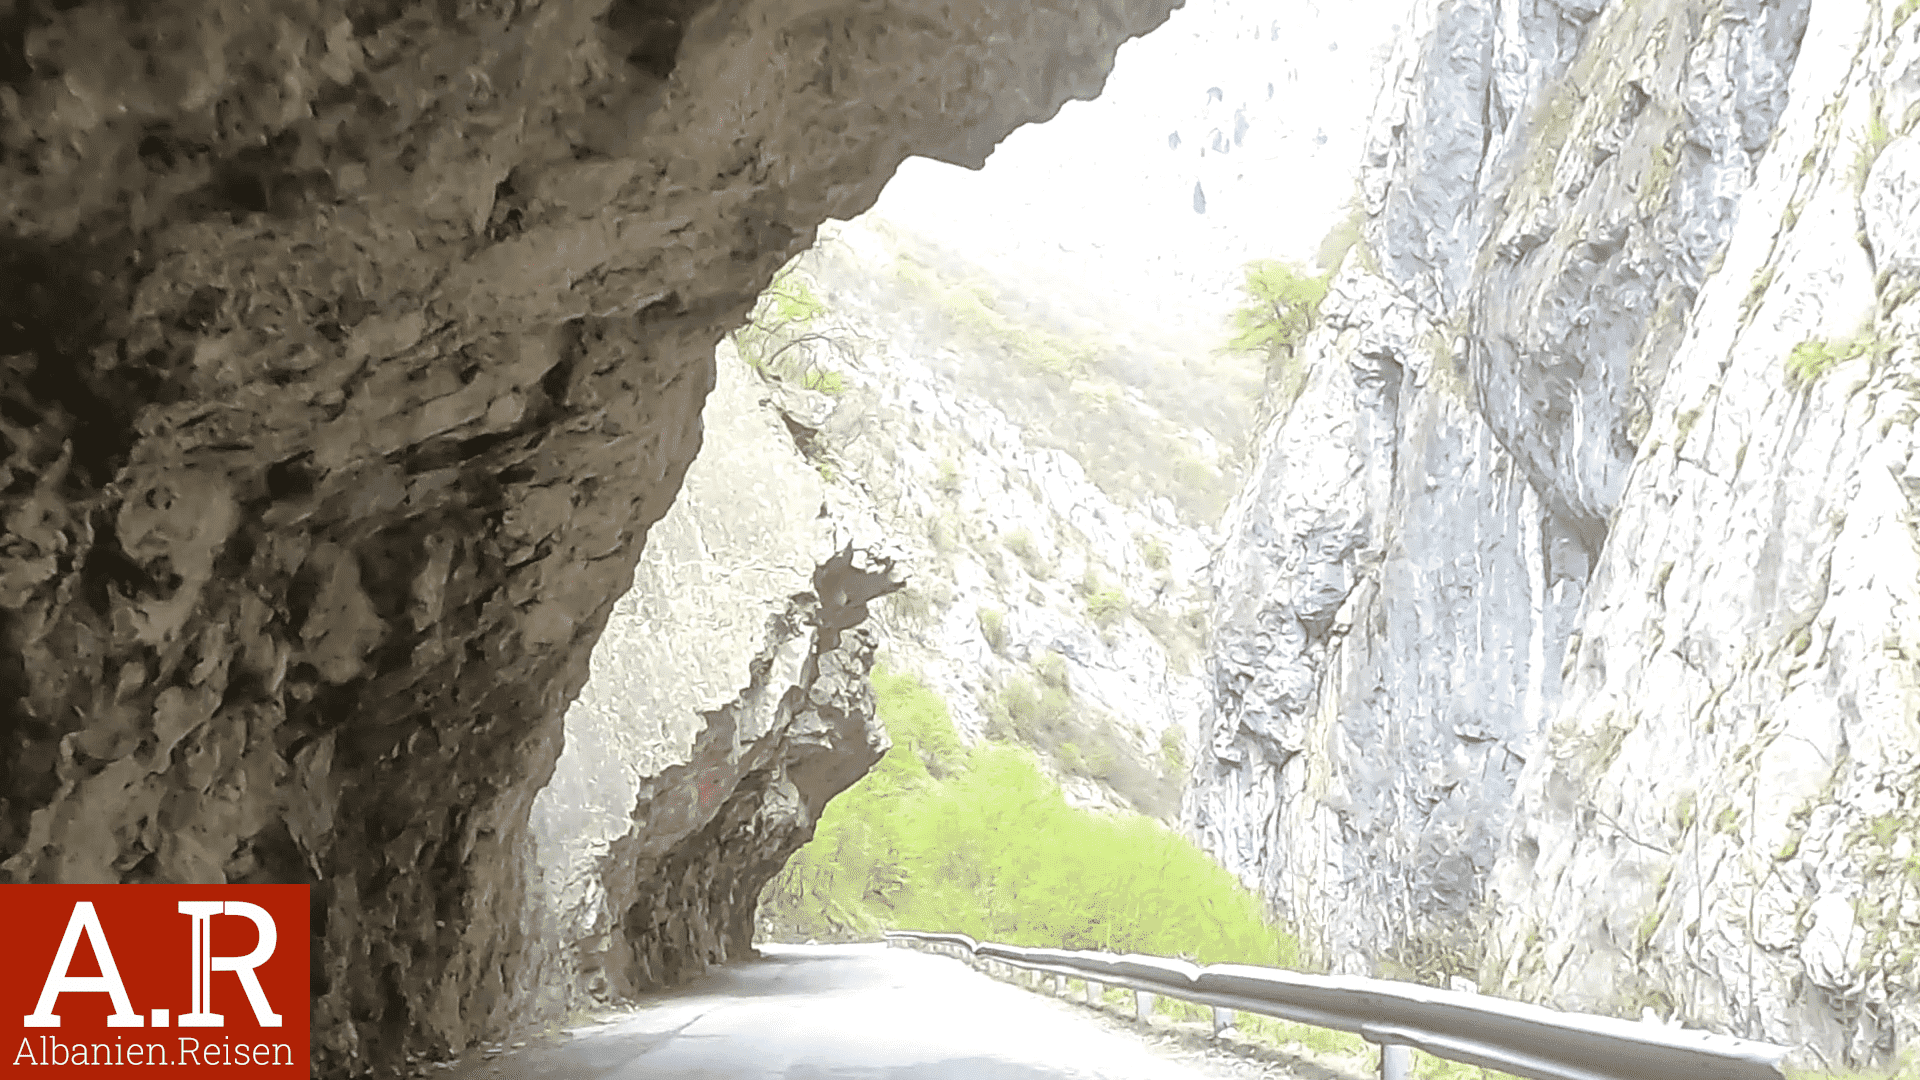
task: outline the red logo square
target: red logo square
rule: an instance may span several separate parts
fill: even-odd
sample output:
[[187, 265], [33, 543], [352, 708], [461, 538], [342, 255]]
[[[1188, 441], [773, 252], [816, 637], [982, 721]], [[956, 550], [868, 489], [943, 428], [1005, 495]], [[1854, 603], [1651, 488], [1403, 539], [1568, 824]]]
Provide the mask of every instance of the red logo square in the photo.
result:
[[101, 1076], [162, 1068], [178, 1076], [305, 1078], [310, 1071], [309, 887], [302, 885], [0, 885], [0, 924], [8, 929], [7, 977], [0, 989], [0, 1073], [21, 1077]]

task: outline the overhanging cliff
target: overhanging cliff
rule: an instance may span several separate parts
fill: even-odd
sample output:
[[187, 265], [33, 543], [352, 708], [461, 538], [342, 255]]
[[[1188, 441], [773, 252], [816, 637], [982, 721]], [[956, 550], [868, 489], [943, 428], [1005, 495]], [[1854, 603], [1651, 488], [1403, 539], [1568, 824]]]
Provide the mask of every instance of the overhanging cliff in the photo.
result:
[[0, 718], [1, 858], [10, 881], [306, 881], [314, 883], [315, 1072], [391, 1072], [406, 1052], [442, 1053], [524, 1018], [529, 999], [512, 991], [532, 942], [523, 915], [529, 807], [560, 751], [561, 714], [585, 681], [590, 650], [697, 448], [715, 344], [825, 217], [857, 214], [909, 153], [976, 165], [1010, 128], [1097, 92], [1118, 43], [1164, 19], [1171, 0], [1100, 3], [477, 2], [125, 5], [12, 0], [0, 7], [0, 205], [0, 440]]

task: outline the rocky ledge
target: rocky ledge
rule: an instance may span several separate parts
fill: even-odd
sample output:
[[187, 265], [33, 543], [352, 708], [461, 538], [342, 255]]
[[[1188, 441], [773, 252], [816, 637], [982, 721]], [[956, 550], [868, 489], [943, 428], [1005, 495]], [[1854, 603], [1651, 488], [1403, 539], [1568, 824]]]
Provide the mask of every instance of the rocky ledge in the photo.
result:
[[[545, 946], [524, 920], [533, 849], [527, 816], [562, 747], [562, 716], [588, 677], [588, 657], [699, 445], [715, 345], [822, 220], [861, 212], [908, 153], [977, 166], [1006, 131], [1099, 90], [1118, 43], [1161, 22], [1172, 0], [1096, 3], [899, 0], [862, 5], [622, 0], [304, 0], [159, 6], [5, 0], [0, 13], [0, 514], [0, 864], [8, 881], [312, 882], [316, 1074], [391, 1074], [406, 1053], [443, 1054], [522, 1019], [540, 998], [518, 988]], [[707, 874], [687, 848], [633, 887], [627, 916], [673, 909], [650, 897]], [[685, 933], [632, 937], [623, 971], [673, 972], [651, 954]]]

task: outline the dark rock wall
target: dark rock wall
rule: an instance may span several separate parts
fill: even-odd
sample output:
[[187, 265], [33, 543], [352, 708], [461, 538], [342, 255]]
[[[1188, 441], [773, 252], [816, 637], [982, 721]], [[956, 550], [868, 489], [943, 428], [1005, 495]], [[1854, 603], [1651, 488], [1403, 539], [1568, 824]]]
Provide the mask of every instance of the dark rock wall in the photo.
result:
[[1, 860], [11, 881], [313, 881], [316, 1073], [385, 1073], [408, 1051], [447, 1052], [519, 1018], [527, 809], [558, 753], [561, 712], [585, 679], [588, 653], [697, 447], [715, 343], [822, 219], [861, 211], [909, 152], [975, 165], [1010, 128], [1098, 90], [1115, 46], [1162, 20], [1171, 4], [886, 3], [835, 7], [771, 3], [508, 2], [81, 5], [15, 0], [0, 7], [0, 441]]
[[703, 410], [705, 441], [670, 512], [652, 527], [631, 590], [618, 600], [593, 655], [588, 681], [566, 712], [564, 749], [528, 820], [535, 844], [527, 923], [539, 928], [535, 977], [524, 979], [543, 1016], [612, 1003], [751, 953], [754, 906], [764, 883], [811, 834], [827, 801], [861, 776], [887, 746], [866, 679], [874, 651], [866, 624], [870, 602], [901, 585], [891, 548], [860, 512], [840, 506], [814, 462], [804, 456], [770, 385], [725, 343], [716, 352], [716, 385]]

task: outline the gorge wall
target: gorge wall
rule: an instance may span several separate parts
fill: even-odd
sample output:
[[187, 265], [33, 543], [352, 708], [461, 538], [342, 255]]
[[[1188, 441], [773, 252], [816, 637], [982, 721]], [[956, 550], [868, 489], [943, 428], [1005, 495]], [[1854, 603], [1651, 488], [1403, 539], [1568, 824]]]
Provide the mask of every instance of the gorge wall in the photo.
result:
[[1798, 1046], [1804, 1064], [1880, 1063], [1920, 1041], [1920, 862], [1913, 854], [1920, 772], [1920, 462], [1913, 439], [1920, 371], [1920, 22], [1912, 2], [1423, 1], [1379, 103], [1361, 178], [1362, 228], [1298, 357], [1304, 389], [1279, 401], [1215, 566], [1214, 708], [1185, 811], [1204, 843], [1269, 894], [1320, 962], [1337, 970], [1477, 981], [1485, 989], [1566, 1007], [1661, 1016]]
[[[896, 1], [854, 6], [619, 0], [326, 0], [150, 6], [10, 0], [0, 7], [0, 441], [0, 792], [0, 864], [8, 881], [311, 882], [316, 1075], [394, 1075], [408, 1054], [441, 1055], [540, 1015], [554, 1000], [527, 984], [557, 973], [551, 930], [526, 919], [535, 854], [528, 815], [560, 752], [563, 714], [588, 677], [588, 657], [699, 445], [715, 345], [822, 220], [860, 212], [908, 153], [976, 166], [1010, 128], [1097, 92], [1118, 43], [1164, 19], [1171, 0], [1090, 4]], [[705, 854], [630, 837], [608, 847], [629, 936], [601, 966], [631, 983], [667, 976], [715, 953], [747, 871], [719, 873]], [[762, 770], [758, 791], [726, 790], [719, 834], [744, 836], [785, 788]], [[624, 810], [671, 818], [686, 793], [659, 791]], [[836, 618], [817, 578], [814, 609], [790, 613], [828, 633]], [[846, 638], [818, 663], [860, 664]], [[849, 766], [872, 748], [851, 737]]]
[[547, 967], [521, 982], [547, 1013], [615, 1002], [725, 961], [752, 955], [755, 904], [764, 885], [808, 838], [827, 800], [863, 775], [887, 748], [867, 679], [875, 648], [865, 623], [869, 602], [900, 587], [892, 557], [871, 523], [854, 514], [823, 514], [827, 486], [798, 448], [761, 382], [724, 343], [716, 355], [716, 385], [703, 410], [703, 445], [670, 512], [652, 527], [632, 588], [617, 601], [593, 654], [588, 681], [566, 713], [564, 749], [532, 806], [533, 866], [527, 916]]
[[[1187, 374], [1178, 356], [1089, 334], [1051, 332], [1016, 309], [1019, 287], [982, 300], [995, 278], [951, 253], [874, 214], [822, 228], [820, 242], [792, 266], [792, 280], [820, 302], [820, 314], [761, 351], [783, 351], [767, 372], [808, 452], [846, 505], [860, 506], [899, 550], [907, 587], [875, 606], [874, 631], [893, 669], [911, 672], [942, 695], [964, 739], [1008, 738], [1033, 748], [1076, 804], [1138, 811], [1171, 823], [1177, 819], [1186, 758], [1207, 695], [1200, 660], [1207, 597], [1205, 571], [1211, 547], [1205, 491], [1224, 497], [1233, 484], [1229, 446], [1247, 430], [1259, 388], [1253, 365], [1227, 360], [1241, 378], [1216, 377], [1167, 407], [1164, 383]], [[1047, 350], [1070, 341], [1086, 352], [1069, 360]]]

